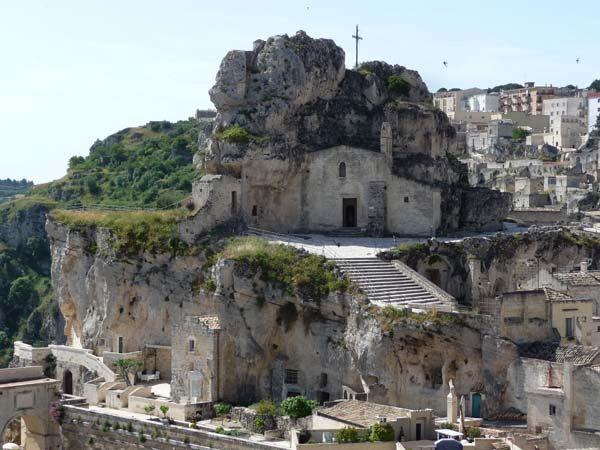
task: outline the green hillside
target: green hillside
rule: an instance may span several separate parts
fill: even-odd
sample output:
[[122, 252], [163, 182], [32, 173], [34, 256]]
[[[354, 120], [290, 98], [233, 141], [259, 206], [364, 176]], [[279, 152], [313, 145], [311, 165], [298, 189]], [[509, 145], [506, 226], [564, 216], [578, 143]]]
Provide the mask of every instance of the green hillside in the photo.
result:
[[211, 122], [207, 120], [188, 119], [174, 123], [166, 122], [151, 122], [144, 126], [124, 129], [93, 145], [87, 157], [74, 156], [70, 159], [68, 172], [65, 177], [47, 184], [34, 187], [32, 191], [35, 195], [48, 197], [67, 204], [80, 203], [164, 208], [179, 202], [190, 195], [193, 181], [199, 176], [192, 164], [193, 156], [197, 149], [198, 135], [210, 133]]
[[16, 196], [20, 194], [26, 194], [30, 190], [33, 185], [33, 182], [25, 180], [13, 180], [9, 178], [9, 179], [0, 180], [0, 203], [13, 199]]
[[[68, 172], [63, 178], [43, 185], [34, 186], [28, 181], [0, 180], [0, 367], [5, 367], [12, 357], [13, 342], [20, 339], [33, 344], [44, 345], [54, 340], [60, 340], [62, 335], [60, 312], [50, 282], [50, 259], [49, 244], [44, 228], [46, 214], [58, 208], [76, 204], [153, 208], [173, 208], [191, 194], [192, 183], [199, 175], [193, 164], [193, 156], [198, 147], [198, 140], [210, 134], [212, 127], [211, 119], [189, 119], [173, 123], [162, 121], [125, 129], [93, 144], [87, 157], [74, 156], [70, 159]], [[173, 210], [156, 212], [88, 212], [78, 215], [77, 219], [97, 220], [104, 226], [110, 226], [118, 234], [127, 234], [129, 245], [134, 236], [146, 249], [171, 243], [163, 236], [173, 231], [176, 218], [182, 211]], [[129, 251], [140, 249], [132, 245]], [[14, 199], [15, 194], [25, 195]]]

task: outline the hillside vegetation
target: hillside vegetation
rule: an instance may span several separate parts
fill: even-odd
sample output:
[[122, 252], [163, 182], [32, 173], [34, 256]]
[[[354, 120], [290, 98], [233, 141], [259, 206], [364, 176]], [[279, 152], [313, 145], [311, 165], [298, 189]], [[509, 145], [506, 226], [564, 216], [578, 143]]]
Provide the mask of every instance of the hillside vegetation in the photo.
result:
[[33, 185], [33, 182], [25, 180], [13, 180], [9, 178], [7, 179], [0, 180], [0, 203], [13, 199], [16, 195], [25, 194], [30, 190]]
[[67, 175], [63, 178], [44, 185], [34, 187], [32, 193], [69, 204], [98, 204], [166, 208], [174, 205], [190, 195], [193, 181], [199, 176], [192, 163], [193, 156], [197, 149], [198, 136], [210, 130], [211, 122], [189, 119], [175, 123], [165, 122], [151, 122], [144, 126], [124, 129], [93, 145], [87, 157], [75, 156], [70, 159]]
[[24, 340], [39, 345], [47, 344], [50, 337], [54, 335], [57, 330], [52, 327], [59, 315], [58, 306], [54, 298], [49, 276], [39, 264], [39, 260], [48, 259], [47, 249], [40, 245], [38, 240], [32, 239], [26, 247], [19, 250], [9, 247], [0, 240], [0, 367], [6, 367], [12, 357], [13, 344], [14, 340]]
[[[144, 126], [125, 129], [93, 144], [87, 157], [75, 156], [70, 159], [67, 173], [62, 179], [34, 187], [29, 181], [0, 180], [0, 367], [5, 367], [12, 357], [13, 341], [19, 340], [38, 345], [44, 345], [62, 338], [59, 309], [51, 286], [49, 270], [50, 262], [49, 244], [44, 228], [45, 218], [47, 213], [72, 227], [97, 226], [110, 228], [117, 238], [113, 245], [116, 252], [128, 255], [142, 251], [182, 253], [190, 250], [177, 238], [176, 223], [187, 211], [176, 206], [191, 193], [192, 183], [199, 175], [192, 162], [200, 140], [212, 130], [211, 119], [196, 120], [190, 119], [177, 122], [151, 122]], [[169, 209], [164, 211], [68, 211], [63, 208], [74, 205], [96, 205]]]

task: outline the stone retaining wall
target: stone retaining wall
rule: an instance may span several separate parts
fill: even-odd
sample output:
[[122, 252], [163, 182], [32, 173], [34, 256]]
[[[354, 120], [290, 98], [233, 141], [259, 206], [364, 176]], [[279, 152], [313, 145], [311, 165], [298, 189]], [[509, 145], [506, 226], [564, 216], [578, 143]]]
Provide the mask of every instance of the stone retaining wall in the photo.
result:
[[[289, 431], [294, 428], [297, 429], [309, 429], [312, 424], [312, 416], [295, 420], [287, 416], [274, 416], [271, 414], [257, 414], [253, 409], [242, 407], [233, 407], [231, 413], [231, 417], [235, 420], [239, 421], [244, 428], [256, 433], [273, 430], [281, 430], [286, 437], [289, 436]], [[256, 420], [258, 418], [262, 419], [264, 423], [262, 428], [257, 425]]]
[[[66, 406], [64, 419], [62, 427], [65, 450], [77, 450], [91, 447], [98, 450], [146, 449], [171, 450], [183, 448], [188, 449], [200, 446], [225, 450], [273, 450], [279, 447], [234, 437], [222, 435], [203, 429], [192, 429], [177, 425], [164, 425], [159, 422], [135, 419], [87, 409], [74, 406]], [[140, 439], [140, 431], [143, 428], [146, 441], [142, 443]], [[129, 422], [133, 426], [134, 432], [126, 431]], [[111, 425], [107, 430], [104, 426], [105, 420]], [[115, 430], [111, 427], [118, 423], [120, 430]], [[155, 437], [159, 432], [162, 437]]]

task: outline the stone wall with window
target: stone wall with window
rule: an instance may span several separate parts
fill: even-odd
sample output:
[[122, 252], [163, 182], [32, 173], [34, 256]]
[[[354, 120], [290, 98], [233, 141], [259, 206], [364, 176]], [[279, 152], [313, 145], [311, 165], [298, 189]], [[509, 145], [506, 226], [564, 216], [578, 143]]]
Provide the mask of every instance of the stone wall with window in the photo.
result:
[[172, 329], [171, 382], [171, 396], [173, 401], [178, 402], [216, 401], [219, 394], [219, 340], [220, 326], [218, 318], [210, 316], [186, 316], [181, 320], [175, 322]]

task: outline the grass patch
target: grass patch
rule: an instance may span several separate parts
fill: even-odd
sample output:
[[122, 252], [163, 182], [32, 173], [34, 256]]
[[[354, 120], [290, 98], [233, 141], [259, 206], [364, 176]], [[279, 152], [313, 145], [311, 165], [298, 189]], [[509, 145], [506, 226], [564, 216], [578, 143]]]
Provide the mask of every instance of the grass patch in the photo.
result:
[[411, 85], [406, 79], [401, 76], [397, 75], [390, 75], [387, 80], [387, 85], [390, 91], [399, 94], [403, 96], [408, 96], [410, 92]]
[[20, 217], [23, 213], [23, 212], [35, 207], [40, 206], [44, 207], [49, 210], [51, 210], [60, 206], [59, 202], [46, 197], [36, 196], [30, 196], [4, 203], [0, 207], [0, 222], [13, 221]]
[[447, 325], [463, 325], [465, 320], [455, 314], [440, 312], [434, 309], [424, 313], [415, 313], [409, 308], [397, 308], [390, 306], [382, 308], [374, 306], [369, 306], [368, 310], [375, 318], [379, 323], [382, 329], [387, 332], [391, 332], [395, 325], [409, 321], [413, 321], [419, 324], [432, 323], [438, 326]]
[[215, 139], [221, 140], [232, 143], [238, 143], [243, 144], [252, 143], [261, 144], [267, 141], [267, 138], [263, 138], [256, 136], [252, 134], [247, 130], [243, 128], [238, 124], [234, 124], [227, 127], [216, 133], [211, 136]]
[[279, 409], [276, 404], [272, 401], [268, 399], [264, 399], [249, 406], [250, 409], [254, 410], [257, 414], [262, 415], [268, 415], [266, 414], [275, 415], [281, 415]]
[[234, 238], [221, 253], [220, 257], [234, 260], [241, 266], [245, 267], [255, 273], [260, 273], [260, 277], [263, 281], [274, 285], [291, 295], [296, 290], [300, 296], [318, 301], [324, 298], [331, 292], [339, 292], [347, 290], [349, 283], [346, 278], [338, 278], [334, 269], [336, 265], [327, 262], [325, 258], [316, 255], [304, 253], [292, 247], [281, 244], [272, 244], [256, 237]]
[[177, 210], [120, 212], [114, 211], [78, 211], [56, 210], [51, 213], [53, 219], [68, 226], [73, 229], [83, 229], [87, 227], [102, 227], [111, 230], [116, 237], [112, 247], [119, 253], [129, 255], [138, 254], [144, 250], [154, 254], [159, 252], [170, 251], [179, 254], [185, 253], [187, 246], [179, 238], [177, 232], [177, 222], [187, 214], [183, 208]]

